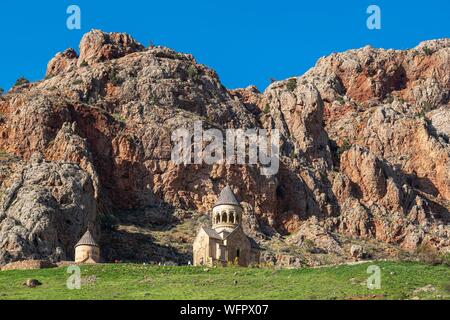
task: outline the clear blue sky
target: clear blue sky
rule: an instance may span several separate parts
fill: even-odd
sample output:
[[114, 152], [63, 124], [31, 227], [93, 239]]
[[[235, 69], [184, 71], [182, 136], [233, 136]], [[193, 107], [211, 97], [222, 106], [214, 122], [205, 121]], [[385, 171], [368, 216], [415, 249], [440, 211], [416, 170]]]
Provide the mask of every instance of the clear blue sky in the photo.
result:
[[[361, 0], [319, 1], [279, 0], [275, 1], [253, 0], [202, 1], [176, 0], [167, 1], [137, 0], [111, 1], [99, 0], [48, 0], [32, 1], [2, 0], [0, 7], [0, 29], [2, 33], [0, 44], [0, 87], [8, 90], [20, 75], [34, 81], [43, 78], [47, 62], [59, 51], [72, 47], [78, 50], [78, 44], [83, 34], [93, 28], [109, 31], [127, 32], [145, 45], [151, 43], [167, 46], [178, 51], [192, 53], [198, 61], [215, 69], [226, 87], [233, 88], [255, 84], [262, 90], [269, 84], [269, 78], [284, 79], [291, 76], [300, 75], [313, 66], [318, 58], [331, 53], [364, 46], [368, 44], [377, 47], [402, 49], [416, 46], [420, 41], [450, 36], [450, 0], [409, 1], [403, 0]], [[66, 8], [72, 4], [79, 5], [82, 11], [82, 30], [71, 31], [66, 28]], [[372, 4], [380, 6], [382, 13], [382, 30], [369, 31], [366, 26], [366, 8]]]

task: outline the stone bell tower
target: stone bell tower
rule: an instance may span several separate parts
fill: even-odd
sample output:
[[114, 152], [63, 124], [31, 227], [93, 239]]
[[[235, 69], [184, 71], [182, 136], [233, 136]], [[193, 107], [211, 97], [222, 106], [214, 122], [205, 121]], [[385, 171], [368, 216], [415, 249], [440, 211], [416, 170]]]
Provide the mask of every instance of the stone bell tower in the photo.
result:
[[242, 217], [242, 208], [236, 198], [230, 187], [226, 186], [222, 191], [212, 211], [212, 228], [218, 233], [226, 232], [230, 233], [234, 231], [241, 223]]

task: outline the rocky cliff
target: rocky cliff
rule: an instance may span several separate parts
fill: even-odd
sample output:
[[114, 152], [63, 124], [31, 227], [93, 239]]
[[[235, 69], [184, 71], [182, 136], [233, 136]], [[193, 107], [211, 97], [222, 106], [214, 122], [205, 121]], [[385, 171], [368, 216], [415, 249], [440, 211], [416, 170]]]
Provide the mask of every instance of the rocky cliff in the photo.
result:
[[[78, 54], [73, 48], [59, 53], [49, 62], [45, 80], [16, 87], [0, 98], [0, 147], [2, 151], [0, 176], [4, 192], [0, 223], [0, 264], [19, 259], [49, 257], [55, 260], [73, 258], [72, 246], [89, 225], [103, 238], [105, 260], [123, 259], [136, 260], [188, 257], [191, 236], [180, 235], [162, 247], [155, 246], [155, 234], [145, 230], [157, 231], [161, 238], [174, 236], [168, 232], [187, 222], [191, 229], [207, 214], [223, 185], [231, 184], [246, 210], [245, 227], [261, 244], [278, 242], [297, 248], [313, 246], [320, 251], [344, 255], [346, 239], [369, 241], [412, 252], [424, 243], [444, 252], [450, 251], [450, 39], [427, 41], [412, 49], [403, 51], [364, 48], [323, 57], [303, 76], [272, 83], [262, 94], [254, 87], [229, 91], [222, 85], [216, 72], [196, 62], [194, 57], [162, 47], [144, 47], [128, 35], [94, 30], [82, 37]], [[207, 126], [218, 129], [259, 127], [280, 130], [282, 137], [282, 153], [279, 173], [271, 177], [262, 176], [256, 166], [218, 164], [177, 166], [170, 161], [172, 148], [171, 135], [174, 130], [192, 123], [201, 119]], [[138, 251], [150, 243], [152, 252], [143, 253]], [[138, 227], [143, 220], [147, 229]], [[131, 219], [136, 225], [129, 229]]]

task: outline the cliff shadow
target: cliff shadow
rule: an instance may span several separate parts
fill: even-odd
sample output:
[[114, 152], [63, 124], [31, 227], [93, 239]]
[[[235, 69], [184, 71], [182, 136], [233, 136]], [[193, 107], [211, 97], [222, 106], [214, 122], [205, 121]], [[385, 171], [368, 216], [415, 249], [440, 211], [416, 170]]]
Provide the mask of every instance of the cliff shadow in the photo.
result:
[[[331, 183], [325, 174], [321, 174], [320, 177], [315, 177], [309, 176], [313, 182], [314, 186], [325, 196], [323, 202], [319, 202], [315, 195], [314, 191], [303, 179], [300, 172], [300, 168], [293, 170], [283, 163], [280, 163], [279, 184], [276, 193], [278, 204], [278, 210], [279, 218], [277, 219], [278, 231], [284, 234], [288, 233], [284, 226], [288, 220], [292, 219], [297, 220], [304, 221], [314, 216], [320, 220], [332, 216], [336, 216], [340, 214], [340, 209], [336, 198], [332, 191], [332, 187]], [[332, 212], [328, 212], [326, 207], [331, 204], [333, 208]], [[306, 168], [304, 174], [308, 174], [308, 169]]]
[[106, 262], [150, 263], [151, 264], [165, 263], [182, 265], [192, 261], [192, 251], [182, 251], [174, 246], [158, 244], [154, 236], [142, 232], [126, 230], [110, 230], [102, 233], [101, 241], [100, 241], [102, 257]]

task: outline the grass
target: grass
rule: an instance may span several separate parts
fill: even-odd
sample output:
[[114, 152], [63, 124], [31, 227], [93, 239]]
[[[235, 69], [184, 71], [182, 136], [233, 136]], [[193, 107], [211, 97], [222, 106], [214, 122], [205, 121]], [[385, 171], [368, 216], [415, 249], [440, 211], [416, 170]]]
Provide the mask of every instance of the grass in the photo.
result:
[[[240, 300], [249, 299], [289, 300], [312, 299], [357, 299], [364, 298], [407, 299], [415, 297], [430, 299], [450, 299], [450, 269], [446, 266], [432, 266], [409, 262], [376, 262], [381, 269], [381, 290], [369, 290], [365, 284], [368, 277], [367, 269], [370, 264], [350, 265], [313, 269], [309, 268], [290, 270], [281, 270], [266, 268], [222, 268], [170, 267], [147, 266], [132, 264], [110, 264], [81, 267], [82, 285], [81, 290], [68, 290], [65, 285], [69, 275], [64, 268], [22, 271], [0, 271], [0, 299], [92, 300], [133, 300], [210, 299]], [[23, 286], [23, 282], [30, 278], [35, 278], [42, 282], [42, 286], [32, 289]], [[430, 285], [437, 289], [432, 292], [413, 292]]]

